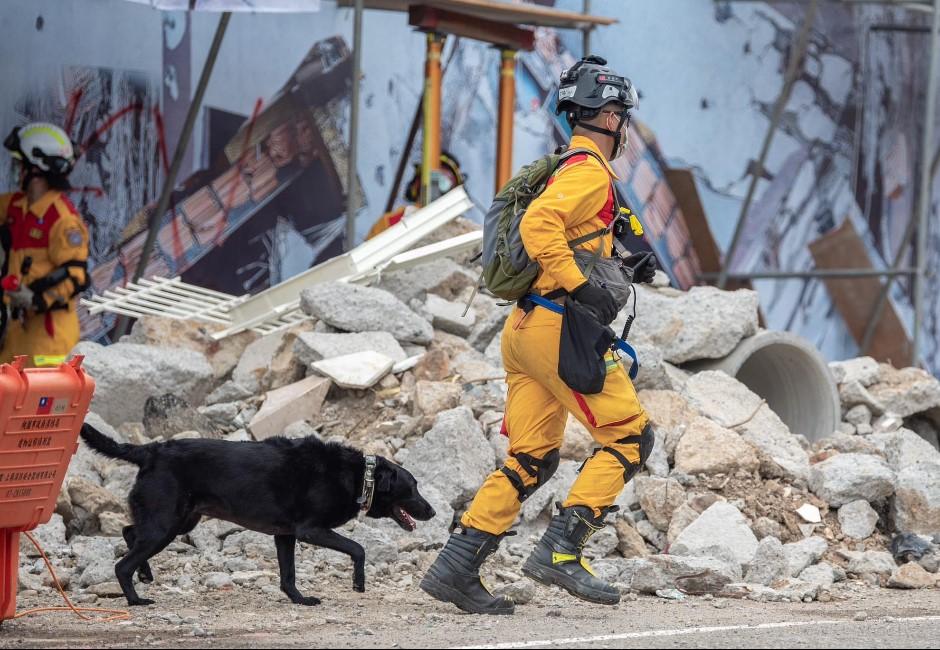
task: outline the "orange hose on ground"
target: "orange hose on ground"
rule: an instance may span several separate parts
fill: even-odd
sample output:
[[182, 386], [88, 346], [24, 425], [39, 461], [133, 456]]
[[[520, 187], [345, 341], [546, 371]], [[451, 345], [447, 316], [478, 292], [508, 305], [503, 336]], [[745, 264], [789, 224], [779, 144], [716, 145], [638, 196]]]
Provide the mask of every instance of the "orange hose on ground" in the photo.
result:
[[[52, 566], [44, 551], [31, 533], [25, 532], [26, 536], [39, 552], [52, 577], [55, 586], [66, 603], [68, 607], [51, 607], [35, 608], [19, 612], [14, 615], [12, 619], [18, 619], [29, 615], [48, 612], [71, 611], [83, 620], [95, 623], [111, 622], [131, 619], [130, 612], [126, 610], [76, 607], [69, 598], [62, 587]], [[100, 617], [87, 616], [83, 612], [111, 614], [110, 616]]]

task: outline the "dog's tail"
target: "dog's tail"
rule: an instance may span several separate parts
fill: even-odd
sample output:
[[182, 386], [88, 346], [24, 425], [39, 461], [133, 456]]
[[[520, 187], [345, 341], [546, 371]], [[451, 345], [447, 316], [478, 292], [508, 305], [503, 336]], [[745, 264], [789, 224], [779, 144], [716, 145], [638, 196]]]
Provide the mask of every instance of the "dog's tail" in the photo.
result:
[[122, 460], [141, 466], [149, 456], [149, 445], [142, 446], [120, 443], [107, 436], [88, 423], [84, 423], [81, 430], [81, 436], [90, 447], [102, 455]]

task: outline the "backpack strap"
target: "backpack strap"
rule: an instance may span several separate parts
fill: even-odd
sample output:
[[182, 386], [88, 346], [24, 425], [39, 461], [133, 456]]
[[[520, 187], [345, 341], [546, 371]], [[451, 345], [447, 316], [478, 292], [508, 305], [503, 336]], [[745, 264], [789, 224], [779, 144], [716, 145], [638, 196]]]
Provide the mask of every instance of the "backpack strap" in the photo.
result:
[[[613, 208], [614, 218], [610, 226], [582, 236], [568, 242], [572, 249], [583, 244], [603, 236], [612, 230], [613, 223], [615, 223], [621, 210], [621, 205], [619, 197], [615, 187], [611, 191], [614, 202]], [[605, 171], [610, 175], [604, 160], [595, 152], [586, 148], [578, 148], [565, 151], [561, 156], [558, 166], [575, 154], [586, 154], [591, 156], [600, 162]], [[626, 257], [629, 253], [623, 244], [615, 237], [613, 237], [613, 247], [619, 256]], [[599, 257], [599, 253], [589, 266], [591, 270]], [[596, 253], [600, 250], [600, 246], [595, 252]], [[611, 178], [611, 185], [614, 180]]]

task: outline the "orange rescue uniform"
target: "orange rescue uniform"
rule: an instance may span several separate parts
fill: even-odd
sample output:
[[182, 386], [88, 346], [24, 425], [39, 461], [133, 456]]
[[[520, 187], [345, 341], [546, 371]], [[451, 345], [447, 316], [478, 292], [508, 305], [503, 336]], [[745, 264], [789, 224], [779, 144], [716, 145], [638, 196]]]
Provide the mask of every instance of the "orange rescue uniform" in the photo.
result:
[[64, 280], [41, 292], [46, 304], [52, 308], [43, 312], [28, 310], [24, 321], [10, 319], [0, 353], [0, 363], [10, 362], [16, 355], [27, 355], [32, 366], [52, 366], [63, 362], [80, 339], [77, 293], [87, 284], [88, 234], [86, 226], [70, 200], [61, 191], [49, 191], [33, 205], [29, 205], [26, 193], [0, 194], [0, 227], [8, 227], [11, 238], [11, 247], [8, 256], [8, 274], [17, 276], [21, 286], [28, 286], [63, 266], [67, 274]]
[[[587, 396], [571, 390], [557, 375], [562, 316], [539, 306], [528, 313], [516, 307], [509, 316], [502, 332], [501, 346], [509, 386], [504, 426], [509, 438], [509, 453], [504, 466], [517, 473], [527, 487], [537, 482], [512, 455], [525, 453], [539, 460], [561, 446], [569, 411], [585, 426], [600, 447], [614, 450], [637, 469], [641, 464], [640, 437], [649, 421], [625, 368], [612, 354], [608, 354], [606, 379], [603, 392]], [[530, 204], [519, 230], [528, 255], [542, 268], [530, 291], [542, 295], [561, 289], [572, 292], [587, 281], [576, 264], [569, 241], [596, 231], [611, 223], [615, 204], [611, 179], [617, 177], [595, 144], [588, 138], [574, 135], [569, 148], [591, 149], [606, 162], [602, 163], [591, 155], [575, 155], [555, 173], [545, 191]], [[486, 479], [460, 523], [499, 536], [511, 527], [521, 507], [520, 494], [503, 471], [498, 469]], [[599, 517], [602, 508], [612, 505], [625, 485], [625, 467], [613, 452], [599, 451], [585, 463], [563, 506], [589, 505]], [[602, 245], [604, 253], [612, 249], [612, 234], [582, 245], [590, 251]]]

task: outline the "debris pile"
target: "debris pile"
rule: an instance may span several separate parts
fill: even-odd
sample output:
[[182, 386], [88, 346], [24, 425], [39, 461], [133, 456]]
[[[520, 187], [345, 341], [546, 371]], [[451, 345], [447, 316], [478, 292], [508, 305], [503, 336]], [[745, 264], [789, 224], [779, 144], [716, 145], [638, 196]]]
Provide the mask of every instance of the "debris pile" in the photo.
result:
[[[940, 381], [917, 368], [898, 369], [864, 358], [830, 364], [843, 406], [842, 422], [832, 435], [812, 445], [744, 384], [719, 371], [692, 372], [682, 364], [721, 357], [758, 331], [757, 296], [752, 292], [697, 288], [685, 293], [660, 285], [638, 289], [639, 313], [632, 334], [644, 365], [635, 385], [658, 433], [655, 448], [645, 470], [623, 490], [608, 526], [591, 539], [587, 551], [597, 572], [625, 590], [673, 599], [705, 594], [770, 601], [832, 600], [850, 583], [899, 588], [937, 587], [940, 576]], [[156, 319], [141, 320], [126, 339], [108, 347], [82, 342], [76, 351], [98, 383], [90, 423], [121, 441], [134, 443], [202, 436], [238, 440], [309, 436], [342, 442], [398, 461], [414, 473], [439, 516], [408, 535], [391, 521], [357, 520], [341, 531], [366, 547], [369, 575], [401, 588], [413, 588], [483, 479], [503, 462], [509, 441], [500, 434], [506, 396], [499, 346], [501, 329], [509, 309], [483, 294], [464, 312], [478, 273], [449, 259], [385, 275], [371, 288], [334, 282], [305, 289], [300, 302], [310, 320], [262, 338], [248, 332], [216, 342], [207, 326]], [[59, 569], [62, 582], [79, 603], [121, 595], [113, 574], [114, 560], [127, 550], [120, 531], [129, 523], [125, 502], [137, 468], [97, 456], [82, 444], [71, 465], [52, 521], [37, 533]], [[224, 521], [206, 520], [153, 559], [158, 583], [187, 592], [240, 589], [279, 594], [273, 539]], [[525, 604], [536, 590], [518, 569], [594, 445], [586, 428], [570, 418], [557, 474], [524, 503], [516, 529], [485, 569], [495, 589]], [[322, 574], [349, 575], [349, 559], [333, 552], [300, 545], [297, 574], [301, 583]], [[32, 547], [24, 545], [20, 589], [48, 590], [49, 580]]]

